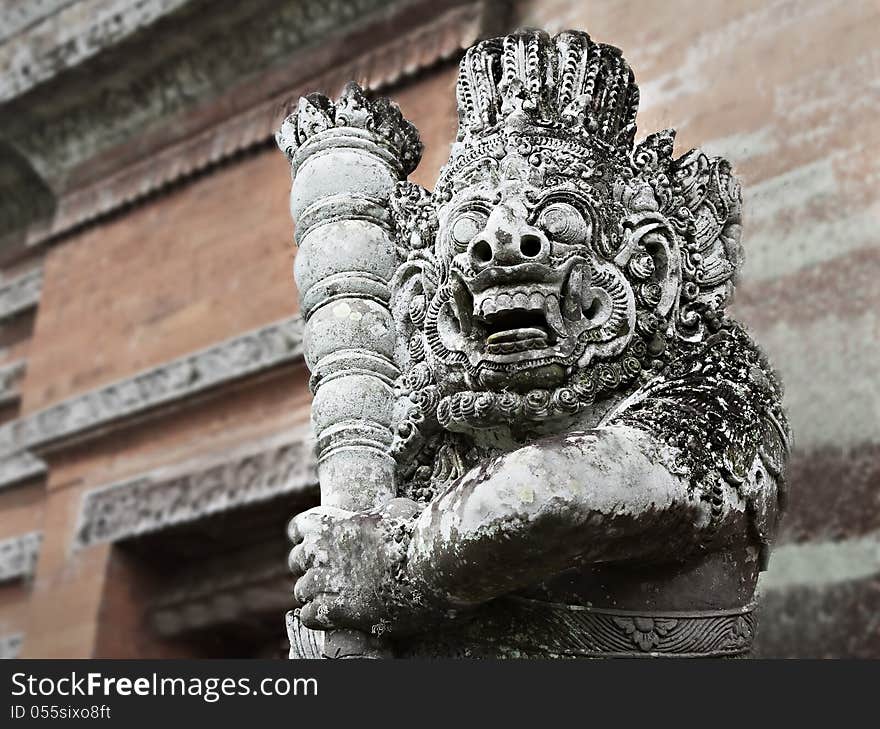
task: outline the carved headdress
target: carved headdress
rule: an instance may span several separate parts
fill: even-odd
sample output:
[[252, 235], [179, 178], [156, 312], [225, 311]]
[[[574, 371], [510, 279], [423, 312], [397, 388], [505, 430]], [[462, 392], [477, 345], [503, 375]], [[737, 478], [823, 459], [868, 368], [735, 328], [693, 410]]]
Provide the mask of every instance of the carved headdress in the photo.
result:
[[585, 32], [566, 31], [551, 39], [542, 31], [521, 31], [505, 37], [483, 41], [469, 49], [461, 63], [457, 86], [459, 132], [449, 161], [436, 187], [443, 189], [451, 178], [458, 176], [471, 165], [488, 156], [496, 156], [507, 147], [511, 138], [529, 138], [535, 148], [563, 151], [582, 160], [593, 158], [594, 152], [627, 154], [631, 150], [635, 132], [639, 93], [633, 73], [617, 48], [593, 42]]

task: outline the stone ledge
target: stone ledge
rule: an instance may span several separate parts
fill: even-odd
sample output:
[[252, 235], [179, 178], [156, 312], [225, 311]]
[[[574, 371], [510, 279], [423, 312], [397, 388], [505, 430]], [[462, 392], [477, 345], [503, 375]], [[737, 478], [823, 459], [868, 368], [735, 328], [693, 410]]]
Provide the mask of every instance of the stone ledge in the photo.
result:
[[116, 542], [203, 518], [213, 514], [318, 486], [312, 441], [306, 430], [299, 433], [287, 433], [261, 444], [249, 446], [223, 458], [207, 462], [203, 459], [170, 468], [159, 469], [121, 482], [93, 490], [84, 495], [74, 544], [77, 549], [104, 542]]
[[220, 343], [201, 351], [142, 372], [134, 376], [68, 399], [37, 412], [0, 426], [0, 489], [45, 473], [45, 464], [34, 454], [63, 442], [86, 437], [103, 427], [122, 420], [144, 415], [151, 411], [204, 393], [214, 388], [295, 360], [301, 356], [303, 327], [300, 316], [293, 316]]
[[0, 323], [37, 306], [39, 301], [43, 282], [41, 269], [35, 269], [4, 283], [0, 283]]
[[45, 476], [48, 470], [44, 461], [28, 452], [15, 453], [7, 457], [0, 459], [0, 489]]
[[[46, 114], [38, 122], [0, 131], [26, 158], [38, 177], [51, 185], [52, 215], [23, 210], [10, 217], [23, 222], [0, 234], [0, 247], [33, 246], [55, 238], [261, 144], [269, 144], [292, 99], [319, 87], [334, 96], [351, 78], [377, 90], [459, 54], [480, 36], [496, 30], [507, 5], [497, 0], [442, 0], [432, 6], [427, 0], [400, 0], [383, 8], [373, 0], [339, 0], [323, 10], [341, 18], [331, 29], [310, 16], [306, 4], [283, 3], [241, 21], [236, 30], [148, 72], [143, 78], [130, 79], [131, 91], [96, 94], [94, 88], [76, 98], [74, 107]], [[138, 134], [142, 138], [137, 146], [108, 143]], [[222, 72], [228, 76], [202, 88], [197, 84]], [[256, 74], [252, 59], [265, 57], [266, 68]], [[49, 137], [56, 141], [49, 150], [42, 141]], [[275, 37], [279, 28], [285, 28], [281, 40]], [[53, 108], [62, 102], [55, 100], [46, 103]], [[369, 28], [371, 43], [363, 42]], [[327, 52], [317, 47], [323, 39]], [[318, 22], [319, 32], [309, 30]]]
[[248, 375], [253, 375], [297, 358], [302, 354], [302, 321], [298, 315], [235, 337], [193, 354], [180, 358], [130, 377], [68, 399], [0, 427], [0, 454], [8, 455], [25, 450], [36, 450], [121, 419], [139, 415], [151, 409], [190, 397]]
[[0, 583], [21, 579], [28, 579], [33, 575], [36, 565], [42, 540], [42, 533], [35, 531], [0, 541]]
[[25, 93], [31, 88], [64, 71], [81, 63], [112, 45], [117, 45], [133, 34], [154, 23], [157, 19], [174, 11], [193, 0], [152, 0], [136, 2], [132, 0], [77, 0], [73, 2], [56, 3], [57, 7], [41, 14], [41, 7], [4, 9], [2, 19], [10, 24], [13, 33], [4, 33], [5, 42], [0, 45], [0, 64], [7, 69], [0, 81], [0, 103]]

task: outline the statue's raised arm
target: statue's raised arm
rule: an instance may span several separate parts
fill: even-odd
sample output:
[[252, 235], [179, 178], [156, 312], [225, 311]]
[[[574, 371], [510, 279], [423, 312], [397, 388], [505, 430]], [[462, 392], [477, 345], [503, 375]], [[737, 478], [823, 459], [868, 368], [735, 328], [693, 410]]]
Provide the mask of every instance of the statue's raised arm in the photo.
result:
[[[753, 602], [758, 572], [764, 568], [785, 497], [784, 474], [790, 439], [777, 378], [754, 343], [725, 312], [740, 264], [740, 190], [727, 162], [695, 150], [675, 159], [671, 130], [653, 134], [634, 147], [639, 90], [621, 52], [572, 30], [551, 38], [540, 31], [524, 31], [474, 45], [462, 60], [458, 84], [459, 134], [433, 193], [402, 180], [405, 169], [377, 206], [393, 248], [394, 271], [382, 300], [386, 325], [372, 330], [386, 362], [382, 411], [389, 437], [371, 440], [382, 468], [333, 469], [334, 489], [382, 495], [359, 508], [338, 500], [301, 515], [291, 523], [291, 563], [302, 624], [315, 629], [355, 629], [383, 638], [387, 651], [402, 655], [520, 656], [737, 655], [748, 653], [754, 629]], [[348, 391], [361, 429], [376, 401], [373, 389]], [[344, 190], [323, 190], [333, 223], [356, 218], [342, 202]], [[346, 229], [338, 228], [335, 247], [346, 250]], [[318, 107], [301, 104], [297, 125]], [[327, 411], [316, 399], [317, 421]]]

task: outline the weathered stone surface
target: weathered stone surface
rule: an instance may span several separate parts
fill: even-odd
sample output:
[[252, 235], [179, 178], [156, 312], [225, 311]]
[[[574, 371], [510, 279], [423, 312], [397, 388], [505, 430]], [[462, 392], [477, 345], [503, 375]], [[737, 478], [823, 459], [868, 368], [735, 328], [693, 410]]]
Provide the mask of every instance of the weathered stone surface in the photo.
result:
[[44, 476], [47, 471], [47, 466], [43, 460], [26, 451], [22, 451], [0, 458], [0, 489]]
[[57, 0], [38, 3], [11, 3], [0, 18], [0, 63], [6, 70], [0, 86], [0, 103], [22, 94], [34, 86], [82, 62], [187, 4], [192, 0], [77, 0], [73, 2]]
[[760, 584], [761, 602], [758, 618], [756, 655], [764, 657], [817, 658], [875, 658], [880, 650], [880, 541], [875, 533], [846, 540], [785, 545], [777, 550]]
[[[621, 655], [616, 629], [634, 639], [631, 655], [746, 653], [752, 641], [751, 605], [758, 572], [765, 567], [785, 492], [789, 435], [777, 378], [754, 343], [725, 312], [740, 264], [740, 189], [727, 161], [695, 150], [673, 158], [674, 131], [659, 132], [634, 145], [639, 89], [619, 50], [593, 42], [585, 33], [522, 31], [474, 45], [462, 60], [458, 84], [459, 134], [432, 194], [406, 181], [389, 187], [413, 168], [412, 129], [388, 103], [351, 88], [336, 102], [311, 94], [283, 125], [277, 141], [292, 164], [291, 212], [298, 225], [297, 281], [307, 328], [305, 354], [317, 390], [312, 412], [320, 453], [346, 452], [346, 468], [319, 469], [323, 505], [292, 521], [294, 596], [302, 608], [289, 619], [292, 655], [318, 650], [327, 655], [389, 654], [372, 636], [388, 633], [401, 655]], [[550, 618], [555, 609], [601, 609], [562, 626], [553, 638], [526, 635], [541, 620], [507, 616], [502, 606], [512, 593]], [[685, 645], [677, 637], [686, 613], [688, 634], [702, 637]], [[436, 627], [454, 614], [462, 617], [441, 632]], [[323, 640], [307, 630], [330, 629]]]
[[38, 531], [25, 534], [0, 541], [0, 582], [4, 582], [19, 579], [27, 579], [33, 574], [39, 554], [40, 546], [42, 542], [42, 534]]
[[26, 360], [21, 359], [0, 368], [0, 406], [10, 404], [15, 402], [20, 398], [19, 384], [26, 370]]

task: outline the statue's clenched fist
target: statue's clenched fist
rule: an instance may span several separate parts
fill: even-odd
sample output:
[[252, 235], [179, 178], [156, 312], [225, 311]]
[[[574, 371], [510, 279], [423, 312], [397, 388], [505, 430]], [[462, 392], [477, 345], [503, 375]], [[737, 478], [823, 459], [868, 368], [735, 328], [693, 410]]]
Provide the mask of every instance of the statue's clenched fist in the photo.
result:
[[293, 594], [303, 624], [312, 629], [355, 628], [376, 633], [406, 631], [409, 620], [424, 603], [426, 596], [413, 583], [406, 571], [406, 552], [411, 531], [421, 506], [408, 499], [394, 499], [380, 509], [367, 512], [352, 512], [329, 506], [319, 506], [298, 515], [289, 523], [289, 536], [294, 545], [289, 556], [289, 564], [295, 579]]

